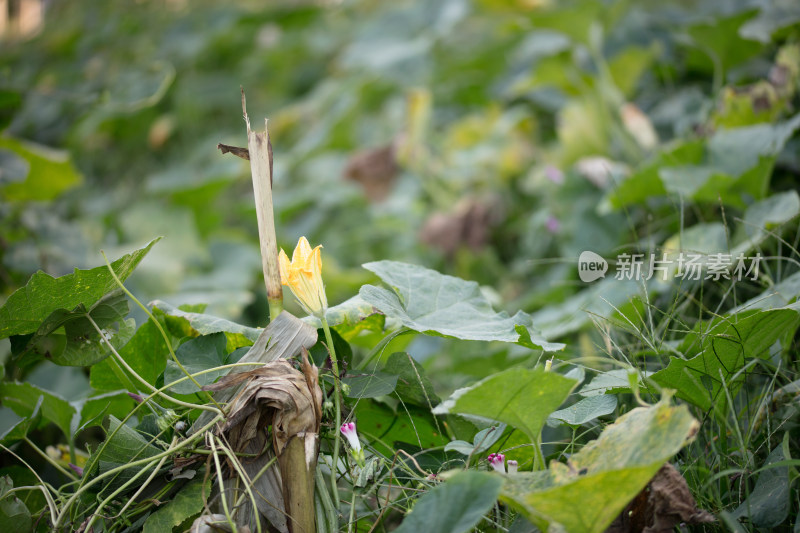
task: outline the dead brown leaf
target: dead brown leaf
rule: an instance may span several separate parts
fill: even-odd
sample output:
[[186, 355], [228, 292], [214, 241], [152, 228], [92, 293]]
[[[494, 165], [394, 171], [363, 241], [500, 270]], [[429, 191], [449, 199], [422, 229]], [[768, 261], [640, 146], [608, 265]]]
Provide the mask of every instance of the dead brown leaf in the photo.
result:
[[706, 511], [698, 509], [695, 501], [690, 492], [685, 479], [671, 464], [666, 463], [648, 484], [623, 511], [607, 529], [605, 533], [671, 533], [675, 525], [680, 523], [691, 524], [709, 523], [715, 521], [714, 516]]
[[366, 196], [372, 202], [379, 202], [386, 198], [391, 190], [396, 178], [399, 169], [396, 158], [396, 151], [394, 143], [379, 147], [358, 152], [350, 158], [343, 172], [345, 178], [359, 183], [363, 188]]
[[499, 213], [498, 207], [488, 202], [475, 199], [464, 199], [451, 213], [434, 213], [425, 223], [420, 233], [420, 238], [422, 242], [441, 251], [448, 257], [452, 256], [460, 247], [465, 246], [474, 251], [478, 251], [488, 244], [492, 227], [497, 221]]
[[243, 450], [258, 433], [271, 425], [275, 452], [280, 455], [291, 437], [307, 433], [318, 433], [321, 419], [321, 391], [317, 383], [316, 370], [307, 360], [307, 353], [304, 349], [304, 373], [297, 370], [285, 359], [269, 362], [257, 369], [223, 377], [216, 383], [203, 387], [208, 391], [216, 391], [246, 383], [231, 402], [229, 413], [220, 431], [227, 433], [230, 444], [236, 450]]

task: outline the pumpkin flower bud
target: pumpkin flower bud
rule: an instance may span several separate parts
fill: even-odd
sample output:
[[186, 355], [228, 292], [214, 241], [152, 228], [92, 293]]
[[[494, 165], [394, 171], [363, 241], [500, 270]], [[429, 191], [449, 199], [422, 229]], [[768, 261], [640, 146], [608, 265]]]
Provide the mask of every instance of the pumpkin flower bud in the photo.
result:
[[289, 287], [306, 312], [319, 318], [323, 318], [327, 309], [327, 300], [321, 275], [321, 244], [312, 250], [306, 238], [301, 236], [293, 253], [291, 263], [282, 249], [279, 254], [279, 266], [281, 283]]
[[508, 472], [510, 474], [516, 474], [518, 471], [518, 462], [515, 460], [510, 460], [507, 462]]
[[491, 453], [487, 458], [490, 465], [494, 470], [501, 473], [505, 473], [505, 455], [498, 453]]

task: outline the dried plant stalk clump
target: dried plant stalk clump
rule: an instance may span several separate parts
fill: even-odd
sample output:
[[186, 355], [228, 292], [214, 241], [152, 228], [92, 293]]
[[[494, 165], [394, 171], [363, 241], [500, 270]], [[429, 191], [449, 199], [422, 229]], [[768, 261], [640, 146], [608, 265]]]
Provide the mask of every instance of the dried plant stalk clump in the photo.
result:
[[[261, 483], [253, 483], [259, 496], [257, 503], [259, 512], [279, 531], [290, 533], [315, 531], [314, 512], [314, 474], [318, 458], [322, 400], [322, 392], [318, 384], [318, 370], [309, 362], [307, 349], [302, 348], [302, 372], [294, 368], [290, 362], [284, 359], [269, 362], [254, 370], [224, 377], [217, 383], [203, 387], [208, 391], [217, 391], [241, 385], [240, 390], [231, 401], [229, 415], [217, 432], [225, 436], [233, 451], [250, 454], [258, 454], [258, 459], [249, 463], [242, 461], [242, 468], [250, 479], [276, 455], [278, 467], [269, 468]], [[267, 433], [271, 433], [271, 449]], [[245, 520], [251, 520], [249, 511]]]

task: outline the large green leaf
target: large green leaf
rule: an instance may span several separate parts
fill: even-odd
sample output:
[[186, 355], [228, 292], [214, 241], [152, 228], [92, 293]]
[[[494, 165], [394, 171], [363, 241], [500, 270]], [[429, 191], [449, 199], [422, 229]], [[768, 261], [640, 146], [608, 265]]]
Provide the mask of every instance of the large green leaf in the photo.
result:
[[172, 531], [173, 527], [177, 526], [202, 510], [206, 500], [210, 496], [211, 482], [210, 478], [204, 482], [202, 476], [190, 482], [179, 491], [172, 500], [161, 507], [148, 517], [144, 524], [143, 533], [159, 533]]
[[78, 425], [77, 412], [74, 406], [63, 398], [29, 383], [3, 382], [0, 385], [0, 395], [3, 405], [9, 407], [19, 416], [29, 418], [36, 418], [36, 410], [40, 408], [43, 421], [53, 422], [62, 431], [65, 436], [70, 437]]
[[41, 146], [23, 142], [13, 138], [0, 136], [0, 148], [6, 153], [10, 153], [23, 161], [28, 166], [22, 180], [13, 180], [9, 183], [0, 183], [0, 193], [7, 201], [44, 201], [51, 200], [57, 197], [63, 192], [81, 183], [82, 178], [70, 161], [67, 152], [55, 150]]
[[[363, 267], [377, 274], [392, 290], [365, 284], [359, 292], [361, 298], [389, 317], [397, 319], [407, 328], [420, 332], [468, 340], [499, 341], [532, 345], [548, 351], [562, 349], [564, 344], [547, 342], [534, 330], [531, 317], [521, 311], [512, 317], [504, 312], [496, 313], [481, 292], [478, 284], [442, 274], [419, 266], [393, 261], [379, 261], [365, 264]], [[516, 326], [522, 326], [530, 338], [522, 338]]]
[[740, 34], [739, 29], [756, 14], [756, 10], [747, 10], [725, 17], [718, 17], [712, 20], [703, 20], [691, 26], [686, 30], [696, 48], [690, 51], [687, 60], [691, 67], [707, 69], [708, 73], [720, 68], [724, 73], [732, 67], [745, 61], [758, 53], [763, 47], [762, 43], [748, 39]]
[[[733, 513], [734, 518], [748, 517], [754, 526], [762, 528], [774, 528], [785, 522], [791, 508], [789, 472], [788, 466], [767, 468], [760, 473], [754, 488], [748, 497]], [[769, 455], [763, 467], [788, 459], [784, 456], [782, 445], [778, 445]]]
[[38, 400], [32, 412], [20, 420], [0, 436], [0, 443], [7, 446], [25, 438], [29, 432], [39, 426], [41, 419], [41, 406], [44, 400], [44, 396], [40, 395]]
[[434, 414], [459, 413], [504, 422], [524, 432], [532, 441], [538, 439], [541, 430], [548, 416], [563, 403], [577, 382], [553, 372], [548, 372], [540, 367], [533, 370], [521, 368], [512, 368], [488, 377], [472, 386], [455, 391], [451, 397], [433, 410]]
[[[139, 328], [127, 344], [119, 350], [119, 354], [134, 371], [152, 385], [156, 385], [156, 380], [161, 376], [165, 368], [168, 348], [161, 333], [151, 318]], [[124, 382], [118, 374], [119, 370], [113, 360], [106, 359], [93, 366], [90, 372], [90, 383], [93, 388], [100, 391], [126, 390], [132, 385], [139, 390], [140, 384], [132, 377], [128, 377]]]
[[13, 480], [8, 476], [0, 477], [0, 523], [2, 523], [4, 531], [10, 533], [27, 533], [32, 530], [32, 518], [29, 510], [23, 501], [18, 498], [16, 494], [7, 494], [13, 487]]
[[[72, 310], [82, 305], [86, 308], [90, 308], [105, 295], [117, 289], [117, 285], [107, 267], [101, 266], [87, 270], [76, 270], [71, 274], [55, 278], [41, 271], [36, 272], [25, 286], [15, 291], [0, 309], [0, 338], [30, 333], [36, 331], [42, 322], [54, 312], [61, 309]], [[110, 266], [122, 282], [129, 276], [151, 248], [161, 238], [157, 238], [141, 248], [114, 261]]]
[[770, 347], [782, 336], [795, 330], [800, 322], [800, 316], [796, 309], [784, 308], [767, 311], [747, 312], [702, 323], [685, 338], [679, 349], [688, 355], [699, 354], [689, 359], [671, 357], [668, 366], [652, 375], [652, 379], [661, 386], [677, 389], [677, 396], [707, 411], [713, 408], [715, 416], [722, 417], [727, 415], [725, 409], [727, 396], [723, 389], [723, 380], [731, 396], [735, 396], [744, 380], [744, 375], [735, 376], [750, 358], [768, 356]]
[[185, 318], [193, 328], [197, 330], [201, 335], [207, 335], [220, 332], [225, 332], [243, 335], [252, 341], [256, 341], [262, 330], [241, 325], [231, 321], [214, 316], [200, 313], [189, 312], [176, 308], [165, 302], [156, 300], [151, 304], [168, 315]]
[[[178, 360], [189, 374], [207, 370], [234, 362], [229, 356], [226, 350], [227, 339], [224, 333], [220, 332], [191, 339], [180, 346], [176, 352], [176, 356]], [[174, 361], [169, 358], [164, 373], [164, 380], [165, 384], [176, 381], [186, 375]], [[218, 378], [228, 373], [230, 369], [223, 369], [199, 375], [194, 378], [201, 387], [214, 382]], [[190, 394], [200, 392], [196, 384], [190, 380], [186, 380], [170, 387], [171, 391], [180, 394]], [[244, 354], [249, 348], [241, 348], [235, 359]]]
[[382, 371], [397, 376], [396, 393], [399, 399], [406, 403], [410, 403], [425, 408], [431, 408], [441, 401], [434, 391], [432, 383], [426, 374], [424, 368], [407, 353], [403, 352], [396, 352], [389, 357]]
[[613, 395], [598, 395], [585, 398], [566, 408], [554, 412], [547, 418], [547, 424], [555, 427], [562, 423], [574, 426], [579, 426], [597, 418], [614, 412], [617, 406], [617, 397]]
[[[110, 416], [108, 425], [107, 438], [97, 449], [88, 460], [84, 472], [85, 476], [103, 473], [137, 460], [151, 457], [163, 451], [151, 443], [133, 428], [124, 424], [114, 416]], [[112, 484], [117, 486], [137, 473], [142, 467], [135, 467], [130, 469], [124, 469], [117, 474]]]
[[[125, 322], [125, 317], [129, 311], [128, 299], [120, 289], [103, 296], [88, 309], [81, 303], [74, 310], [59, 309], [49, 315], [28, 342], [23, 358], [43, 357], [59, 365], [68, 366], [90, 366], [109, 356], [111, 352], [103, 338], [116, 341], [112, 344], [115, 348], [121, 348], [133, 333], [133, 325]], [[101, 332], [94, 328], [95, 323]]]
[[597, 440], [590, 443], [570, 458], [567, 464], [553, 461], [548, 470], [507, 476], [501, 497], [543, 531], [559, 526], [568, 532], [603, 532], [634, 496], [639, 493], [663, 464], [682, 448], [698, 429], [698, 423], [689, 413], [686, 406], [670, 407], [667, 400], [654, 406], [634, 409], [606, 428]]
[[473, 529], [496, 502], [503, 482], [501, 477], [483, 472], [467, 471], [457, 474], [441, 485], [430, 490], [417, 501], [412, 510], [395, 531], [399, 533], [417, 533], [423, 531], [442, 533], [464, 533]]
[[642, 203], [655, 195], [678, 194], [700, 201], [716, 203], [721, 198], [724, 202], [744, 207], [743, 197], [763, 198], [767, 191], [767, 186], [775, 159], [800, 125], [800, 113], [783, 122], [775, 123], [765, 123], [742, 127], [717, 130], [706, 142], [698, 141], [685, 142], [665, 152], [624, 181], [609, 193], [606, 205], [617, 208], [636, 203]]

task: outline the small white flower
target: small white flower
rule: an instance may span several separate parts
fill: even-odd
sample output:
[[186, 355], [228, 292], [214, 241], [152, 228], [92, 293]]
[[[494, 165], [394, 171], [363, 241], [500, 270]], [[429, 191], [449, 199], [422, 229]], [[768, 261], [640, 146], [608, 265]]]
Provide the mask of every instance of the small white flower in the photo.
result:
[[518, 471], [518, 462], [515, 460], [510, 460], [507, 462], [508, 472], [510, 474], [516, 474]]
[[352, 449], [357, 452], [361, 450], [361, 445], [358, 436], [356, 428], [356, 424], [353, 422], [349, 422], [343, 424], [340, 429], [341, 433], [345, 436], [349, 443]]

